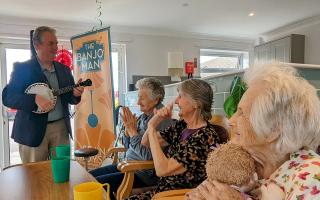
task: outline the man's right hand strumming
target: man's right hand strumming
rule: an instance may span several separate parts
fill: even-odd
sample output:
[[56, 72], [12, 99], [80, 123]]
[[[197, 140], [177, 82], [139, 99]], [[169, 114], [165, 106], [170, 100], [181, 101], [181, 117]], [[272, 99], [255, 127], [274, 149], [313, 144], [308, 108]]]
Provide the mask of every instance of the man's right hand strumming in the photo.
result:
[[36, 95], [35, 98], [35, 102], [39, 108], [43, 111], [50, 111], [53, 107], [54, 106], [52, 101], [47, 99], [44, 97], [40, 95]]

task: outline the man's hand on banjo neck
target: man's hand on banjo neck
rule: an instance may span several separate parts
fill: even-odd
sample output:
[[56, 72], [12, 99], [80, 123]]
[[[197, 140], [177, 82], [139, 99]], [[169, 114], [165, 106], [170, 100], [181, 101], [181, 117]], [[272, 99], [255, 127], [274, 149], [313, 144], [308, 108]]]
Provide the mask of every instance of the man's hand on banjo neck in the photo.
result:
[[[80, 86], [73, 89], [73, 95], [77, 97], [80, 97], [82, 94], [84, 90], [84, 87]], [[78, 84], [82, 82], [82, 78], [80, 78], [77, 83]]]

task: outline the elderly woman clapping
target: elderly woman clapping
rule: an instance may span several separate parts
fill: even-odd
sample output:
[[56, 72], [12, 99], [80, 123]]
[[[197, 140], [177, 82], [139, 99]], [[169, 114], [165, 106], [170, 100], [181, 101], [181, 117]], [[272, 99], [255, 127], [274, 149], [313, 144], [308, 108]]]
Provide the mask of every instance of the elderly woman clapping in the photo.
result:
[[[152, 117], [154, 109], [159, 109], [163, 107], [162, 101], [165, 94], [164, 88], [161, 82], [154, 78], [145, 78], [139, 80], [136, 85], [138, 92], [138, 104], [142, 113], [138, 118], [132, 113], [128, 107], [123, 107], [123, 112], [122, 116], [125, 128], [123, 138], [123, 143], [127, 150], [125, 157], [126, 160], [152, 160], [152, 155], [150, 149], [142, 145], [141, 144], [141, 140], [147, 128], [147, 124]], [[111, 194], [115, 193], [122, 181], [124, 176], [117, 168], [117, 164], [105, 166], [95, 169], [89, 172], [101, 183], [110, 183], [110, 192]], [[147, 170], [137, 171], [133, 184], [133, 188], [151, 186], [156, 184], [158, 180], [153, 171]], [[172, 123], [171, 119], [163, 120], [156, 128], [158, 131], [169, 127]], [[112, 194], [110, 198], [113, 199], [115, 198]]]
[[[130, 199], [151, 199], [152, 195], [158, 192], [175, 189], [184, 188], [191, 188], [195, 187], [199, 184], [206, 178], [205, 173], [205, 163], [211, 147], [219, 143], [226, 143], [225, 139], [216, 132], [212, 124], [207, 121], [211, 119], [211, 108], [213, 97], [213, 91], [209, 84], [204, 81], [195, 79], [190, 79], [181, 83], [178, 88], [178, 96], [175, 101], [180, 110], [179, 115], [181, 119], [174, 125], [163, 131], [157, 132], [155, 128], [161, 121], [171, 117], [173, 105], [169, 105], [157, 111], [148, 124], [148, 128], [142, 142], [150, 146], [154, 162], [156, 174], [161, 178], [155, 190], [130, 197]], [[166, 143], [168, 145], [165, 152], [162, 150], [161, 145]]]
[[[305, 80], [298, 76], [296, 70], [291, 67], [281, 65], [273, 64], [249, 69], [245, 74], [245, 80], [248, 85], [248, 89], [243, 96], [238, 106], [238, 110], [230, 120], [232, 132], [236, 134], [234, 142], [239, 144], [245, 148], [255, 160], [260, 186], [258, 190], [260, 195], [255, 199], [266, 199], [270, 200], [283, 199], [287, 200], [296, 199], [320, 199], [320, 158], [315, 151], [320, 142], [320, 102], [317, 96], [316, 89]], [[207, 199], [216, 200], [243, 199], [244, 195], [236, 194], [235, 190], [228, 186], [218, 182], [210, 182], [206, 181], [198, 187], [199, 193]]]

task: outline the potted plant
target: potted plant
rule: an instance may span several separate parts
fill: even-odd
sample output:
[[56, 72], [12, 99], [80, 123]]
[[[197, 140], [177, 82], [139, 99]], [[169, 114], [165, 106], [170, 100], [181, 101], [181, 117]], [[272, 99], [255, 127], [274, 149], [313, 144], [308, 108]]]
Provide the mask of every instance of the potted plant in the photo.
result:
[[224, 105], [224, 110], [227, 115], [228, 119], [229, 118], [237, 111], [238, 102], [239, 103], [242, 96], [246, 90], [247, 88], [246, 84], [243, 82], [240, 76], [235, 76], [231, 84], [230, 91], [230, 96], [225, 100]]

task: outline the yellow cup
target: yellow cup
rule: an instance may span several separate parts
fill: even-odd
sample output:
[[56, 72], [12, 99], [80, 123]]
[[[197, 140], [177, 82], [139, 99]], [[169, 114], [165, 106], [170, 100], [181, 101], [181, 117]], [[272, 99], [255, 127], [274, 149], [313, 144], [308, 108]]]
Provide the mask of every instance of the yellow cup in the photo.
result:
[[[110, 195], [109, 197], [110, 189], [110, 185], [107, 183], [103, 184], [96, 182], [86, 182], [78, 185], [74, 186], [73, 190], [74, 196], [74, 200], [110, 200]], [[104, 192], [103, 186], [107, 186], [107, 189], [106, 196], [104, 199], [103, 190]]]

